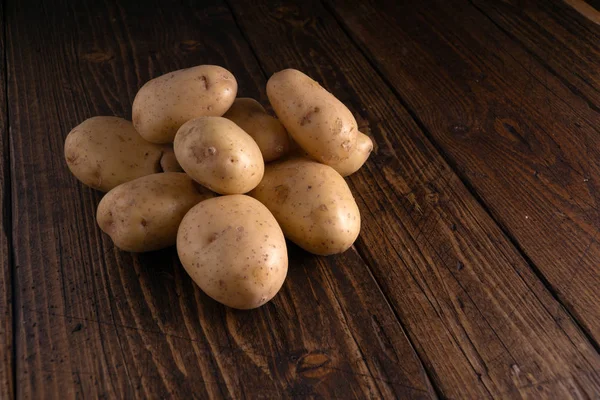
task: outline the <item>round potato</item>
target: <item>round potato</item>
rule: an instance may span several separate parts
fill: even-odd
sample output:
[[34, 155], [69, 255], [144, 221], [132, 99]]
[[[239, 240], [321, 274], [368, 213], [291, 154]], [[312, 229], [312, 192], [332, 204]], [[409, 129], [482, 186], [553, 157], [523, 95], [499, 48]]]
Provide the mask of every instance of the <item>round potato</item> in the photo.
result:
[[148, 142], [137, 133], [131, 122], [117, 117], [99, 116], [88, 119], [73, 129], [66, 138], [64, 149], [66, 162], [71, 172], [83, 183], [95, 189], [106, 192], [121, 184], [143, 176], [163, 171], [162, 164], [162, 157], [172, 151], [167, 147]]
[[271, 300], [281, 288], [287, 274], [288, 264], [286, 244], [282, 231], [274, 217], [264, 205], [249, 196], [241, 195], [232, 195], [205, 200], [194, 207], [187, 213], [180, 225], [177, 237], [177, 251], [182, 264], [190, 276], [203, 291], [218, 302], [237, 309], [249, 309], [258, 307]]
[[314, 159], [329, 165], [338, 163], [350, 157], [354, 149], [358, 130], [356, 120], [346, 106], [311, 78], [299, 71], [292, 69], [287, 69], [274, 74], [267, 82], [267, 94], [270, 102], [277, 116], [295, 141]]
[[343, 177], [349, 176], [359, 170], [366, 161], [373, 149], [373, 143], [370, 137], [360, 132], [358, 132], [356, 147], [347, 159], [342, 161], [339, 163], [330, 165]]
[[348, 186], [342, 177], [331, 167], [308, 159], [298, 158], [267, 165], [263, 181], [249, 194], [265, 205], [273, 214], [279, 223], [286, 237], [307, 251], [319, 255], [329, 255], [343, 252], [353, 244], [360, 231], [360, 213]]
[[172, 142], [177, 131], [188, 120], [201, 116], [222, 116], [229, 108], [235, 99], [237, 91], [237, 83], [234, 76], [227, 70], [219, 66], [209, 65], [202, 65], [196, 67], [175, 71], [149, 81], [141, 88], [134, 99], [132, 112], [133, 118], [133, 124], [142, 137], [151, 142], [158, 143], [168, 143]]
[[174, 148], [177, 159], [186, 173], [199, 183], [220, 194], [241, 194], [252, 190], [262, 179], [264, 172], [264, 162], [259, 148], [254, 140], [232, 121], [221, 117], [200, 117], [186, 123], [178, 130], [174, 143]]
[[273, 161], [287, 154], [290, 146], [288, 133], [283, 126], [280, 121], [268, 114], [262, 105], [257, 101], [251, 98], [237, 98], [229, 110], [222, 117], [229, 119], [235, 123], [253, 138], [259, 147], [265, 162]]
[[137, 252], [143, 252], [156, 250], [176, 244], [177, 230], [182, 219], [189, 209], [201, 201], [214, 196], [211, 192], [197, 184], [184, 173], [167, 172], [147, 176], [125, 183], [115, 188], [105, 195], [97, 208], [97, 223], [102, 230], [110, 236], [116, 247], [126, 251]]

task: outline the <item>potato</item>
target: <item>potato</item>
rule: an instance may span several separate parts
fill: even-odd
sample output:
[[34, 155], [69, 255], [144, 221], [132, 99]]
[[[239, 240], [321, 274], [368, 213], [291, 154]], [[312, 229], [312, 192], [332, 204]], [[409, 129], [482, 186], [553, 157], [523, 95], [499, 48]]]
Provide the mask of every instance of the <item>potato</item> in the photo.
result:
[[267, 94], [270, 102], [277, 116], [293, 138], [312, 158], [328, 165], [337, 164], [350, 157], [356, 144], [358, 128], [354, 117], [347, 107], [316, 82], [301, 72], [293, 69], [287, 69], [274, 74], [267, 82]]
[[205, 200], [194, 207], [187, 213], [180, 225], [177, 237], [177, 251], [182, 264], [194, 281], [208, 296], [230, 307], [241, 309], [249, 309], [258, 307], [271, 300], [280, 289], [286, 277], [288, 266], [286, 243], [281, 229], [273, 216], [266, 207], [253, 198], [243, 195], [232, 195]]
[[248, 98], [237, 98], [229, 110], [222, 117], [229, 119], [235, 123], [240, 127], [254, 139], [259, 147], [265, 162], [273, 161], [287, 154], [290, 146], [288, 134], [284, 127], [278, 120], [267, 113], [262, 105], [254, 99]]
[[176, 158], [174, 151], [173, 146], [169, 145], [164, 145], [164, 151], [162, 157], [160, 161], [160, 166], [164, 172], [183, 172], [183, 170]]
[[171, 143], [178, 129], [187, 121], [200, 116], [222, 116], [229, 108], [235, 99], [237, 91], [237, 83], [234, 76], [227, 70], [221, 67], [212, 65], [202, 65], [196, 67], [175, 71], [149, 81], [138, 92], [134, 100], [132, 109], [133, 123], [140, 135], [150, 142], [159, 143]]
[[214, 196], [211, 192], [197, 184], [184, 173], [167, 172], [147, 176], [125, 183], [113, 189], [103, 197], [97, 209], [97, 223], [102, 230], [110, 236], [115, 245], [122, 250], [134, 252], [143, 252], [156, 250], [176, 244], [177, 230], [182, 219], [189, 209], [201, 201]]
[[373, 143], [370, 137], [360, 132], [358, 132], [356, 147], [350, 155], [350, 157], [336, 164], [331, 165], [339, 174], [345, 177], [357, 172], [367, 160], [373, 148]]
[[[365, 163], [373, 149], [373, 143], [370, 137], [359, 131], [357, 138], [357, 144], [350, 157], [336, 164], [329, 165], [343, 176], [348, 176], [356, 172]], [[291, 140], [290, 145], [289, 158], [294, 158], [301, 157], [311, 159], [310, 155], [298, 145], [295, 141]]]
[[73, 129], [67, 136], [64, 149], [66, 162], [71, 172], [83, 183], [95, 189], [106, 192], [119, 185], [137, 178], [162, 171], [163, 156], [173, 151], [167, 147], [148, 142], [137, 133], [131, 122], [117, 117], [99, 116], [88, 119]]
[[174, 143], [175, 154], [181, 166], [188, 175], [201, 184], [220, 194], [241, 194], [252, 190], [262, 179], [264, 172], [264, 162], [259, 148], [252, 138], [232, 121], [221, 117], [199, 117], [184, 124], [177, 133]]
[[360, 231], [360, 213], [348, 186], [342, 177], [332, 167], [307, 159], [297, 158], [267, 165], [263, 179], [250, 195], [264, 204], [273, 214], [279, 223], [286, 237], [307, 251], [320, 255], [328, 255], [343, 252], [353, 244]]

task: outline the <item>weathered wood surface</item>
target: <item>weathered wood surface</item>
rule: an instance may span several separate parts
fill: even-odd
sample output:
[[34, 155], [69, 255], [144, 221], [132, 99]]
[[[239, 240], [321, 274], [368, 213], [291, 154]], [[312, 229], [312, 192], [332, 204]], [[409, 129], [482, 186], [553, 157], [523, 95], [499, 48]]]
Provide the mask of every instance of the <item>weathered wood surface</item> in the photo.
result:
[[[268, 75], [285, 67], [298, 68], [318, 79], [351, 108], [362, 126], [374, 137], [379, 146], [365, 168], [350, 178], [352, 188], [361, 203], [363, 228], [357, 247], [373, 268], [373, 272], [399, 316], [419, 354], [443, 397], [470, 398], [519, 396], [537, 398], [592, 396], [599, 391], [599, 355], [576, 324], [546, 289], [519, 253], [451, 170], [395, 96], [345, 34], [333, 17], [317, 2], [278, 2], [276, 7], [267, 1], [231, 1], [236, 18]], [[370, 12], [357, 6], [356, 15], [345, 17], [351, 19]], [[398, 45], [395, 35], [381, 41]], [[429, 92], [423, 88], [422, 97]]]
[[[390, 2], [216, 0], [175, 2], [6, 0], [0, 49], [6, 49], [0, 86], [1, 177], [0, 312], [7, 317], [0, 326], [0, 398], [41, 398], [377, 398], [597, 398], [600, 394], [600, 358], [596, 344], [599, 308], [596, 230], [599, 220], [596, 212], [598, 99], [598, 27], [561, 1], [458, 1]], [[237, 76], [240, 96], [252, 96], [267, 104], [264, 86], [269, 75], [288, 66], [300, 69], [317, 79], [351, 108], [361, 126], [378, 144], [368, 164], [349, 180], [363, 216], [363, 229], [355, 247], [340, 256], [314, 257], [290, 245], [290, 273], [282, 291], [270, 304], [251, 312], [230, 310], [209, 299], [191, 282], [171, 249], [140, 256], [119, 252], [95, 225], [94, 216], [101, 194], [83, 186], [70, 175], [62, 156], [64, 138], [70, 129], [91, 115], [131, 116], [130, 105], [139, 87], [149, 79], [172, 70], [205, 63], [223, 65]], [[547, 50], [553, 38], [559, 40], [554, 51]]]
[[95, 225], [94, 213], [101, 194], [83, 186], [70, 175], [62, 156], [63, 141], [70, 128], [92, 115], [115, 115], [130, 117], [130, 105], [137, 90], [146, 80], [175, 69], [206, 63], [224, 65], [238, 77], [240, 94], [264, 99], [265, 79], [226, 7], [217, 1], [199, 4], [184, 2], [163, 6], [161, 2], [12, 1], [8, 11], [9, 108], [13, 157], [13, 193], [16, 288], [16, 377], [18, 398], [283, 398], [290, 397], [353, 398], [402, 397], [429, 398], [435, 396], [423, 368], [400, 324], [356, 250], [331, 258], [312, 257], [291, 246], [289, 277], [284, 288], [274, 301], [256, 311], [242, 312], [225, 309], [199, 291], [178, 263], [173, 249], [145, 255], [133, 255], [117, 251]]
[[[10, 399], [14, 396], [13, 377], [14, 368], [13, 359], [13, 329], [12, 306], [12, 283], [10, 243], [11, 235], [10, 173], [9, 156], [7, 107], [6, 98], [6, 65], [4, 61], [5, 47], [3, 30], [0, 34], [0, 52], [2, 59], [0, 66], [0, 175], [1, 179], [0, 190], [0, 223], [1, 227], [0, 234], [0, 399]], [[0, 21], [4, 21], [4, 5], [0, 2]]]
[[[499, 2], [461, 0], [457, 1], [429, 0], [398, 5], [383, 1], [332, 1], [331, 9], [418, 120], [460, 175], [481, 199], [499, 224], [510, 235], [547, 281], [558, 297], [596, 343], [600, 342], [600, 272], [600, 245], [598, 241], [600, 173], [600, 103], [598, 65], [600, 58], [600, 27], [591, 23], [560, 1], [550, 2], [519, 1]], [[503, 20], [507, 28], [501, 29], [473, 4], [486, 8], [511, 9]], [[549, 16], [540, 11], [542, 2]]]

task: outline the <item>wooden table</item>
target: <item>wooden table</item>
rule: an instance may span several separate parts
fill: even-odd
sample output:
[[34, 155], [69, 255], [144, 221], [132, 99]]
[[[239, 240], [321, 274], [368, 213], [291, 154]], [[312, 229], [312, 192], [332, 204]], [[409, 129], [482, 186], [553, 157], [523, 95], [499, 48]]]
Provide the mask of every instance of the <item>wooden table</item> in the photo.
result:
[[[0, 102], [2, 226], [0, 248], [0, 398], [185, 398], [453, 398], [600, 398], [600, 24], [600, 1], [554, 0], [277, 1], [247, 0], [173, 1], [5, 0], [0, 7], [2, 17]], [[363, 130], [375, 139], [377, 147], [365, 167], [348, 180], [362, 213], [363, 227], [355, 246], [341, 256], [315, 257], [291, 245], [289, 277], [276, 299], [258, 310], [242, 312], [224, 308], [200, 292], [183, 270], [173, 249], [138, 256], [118, 251], [95, 224], [94, 216], [101, 194], [82, 185], [69, 173], [63, 158], [63, 140], [71, 128], [94, 114], [131, 117], [131, 103], [141, 84], [168, 71], [205, 63], [223, 65], [238, 77], [240, 95], [254, 97], [266, 104], [265, 81], [273, 72], [290, 67], [307, 72], [349, 106]]]

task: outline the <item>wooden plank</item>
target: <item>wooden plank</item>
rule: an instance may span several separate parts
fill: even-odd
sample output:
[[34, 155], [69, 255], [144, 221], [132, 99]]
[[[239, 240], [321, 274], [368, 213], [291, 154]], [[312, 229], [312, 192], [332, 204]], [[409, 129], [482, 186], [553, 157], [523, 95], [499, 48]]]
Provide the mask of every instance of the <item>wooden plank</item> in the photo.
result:
[[[12, 232], [11, 224], [10, 179], [10, 171], [8, 137], [9, 133], [6, 98], [6, 74], [4, 28], [0, 34], [0, 52], [3, 58], [0, 64], [0, 174], [2, 178], [0, 188], [0, 208], [2, 212], [0, 216], [0, 224], [2, 228], [0, 232], [0, 313], [1, 317], [0, 326], [0, 399], [14, 399], [14, 385], [13, 344], [12, 285], [11, 255], [10, 251]], [[0, 21], [4, 21], [4, 4], [0, 2]]]
[[[475, 0], [473, 4], [514, 42], [507, 50], [523, 59], [533, 59], [538, 62], [528, 68], [531, 76], [541, 82], [557, 95], [552, 103], [564, 102], [569, 105], [574, 117], [574, 130], [560, 130], [561, 134], [556, 141], [558, 148], [556, 158], [568, 161], [573, 171], [567, 179], [558, 171], [553, 172], [564, 180], [558, 183], [569, 188], [570, 201], [564, 205], [559, 203], [559, 212], [568, 214], [569, 218], [586, 222], [597, 230], [600, 218], [597, 207], [598, 180], [592, 179], [591, 184], [588, 177], [594, 177], [600, 169], [597, 162], [598, 154], [588, 154], [589, 148], [594, 149], [598, 142], [598, 128], [600, 121], [600, 77], [597, 67], [600, 63], [600, 27], [592, 23], [600, 13], [596, 10], [577, 7], [575, 3], [568, 4], [559, 0], [546, 2], [525, 1], [517, 3], [511, 1], [499, 4]], [[600, 254], [596, 240], [596, 232], [588, 243], [591, 248], [561, 267], [565, 269], [565, 282], [559, 282], [557, 277], [550, 281], [564, 301], [598, 343], [600, 335], [600, 298], [596, 289], [600, 283], [600, 276], [597, 271]], [[582, 235], [576, 229], [563, 235]], [[584, 120], [588, 123], [581, 126], [579, 119]], [[560, 249], [556, 252], [560, 256], [564, 251]], [[571, 190], [571, 186], [576, 186], [578, 190]], [[550, 275], [553, 271], [542, 271]]]
[[200, 3], [182, 2], [165, 6], [159, 2], [11, 1], [8, 25], [9, 93], [12, 134], [17, 286], [17, 384], [22, 398], [136, 398], [317, 398], [436, 397], [423, 368], [393, 312], [356, 250], [331, 258], [312, 257], [290, 245], [290, 272], [282, 292], [269, 304], [257, 310], [244, 312], [224, 308], [200, 292], [178, 263], [173, 249], [138, 256], [115, 250], [95, 225], [94, 212], [101, 195], [83, 186], [70, 175], [62, 156], [63, 140], [72, 126], [97, 113], [130, 117], [130, 106], [137, 89], [147, 80], [168, 71], [208, 62], [225, 66], [237, 76], [241, 95], [264, 99], [264, 77], [227, 9], [217, 1]]
[[[552, 42], [547, 42], [542, 55], [534, 57], [503, 32], [466, 0], [454, 2], [430, 0], [406, 3], [397, 7], [384, 2], [331, 2], [343, 23], [427, 131], [468, 183], [487, 206], [494, 217], [516, 242], [548, 282], [560, 300], [598, 345], [600, 338], [600, 276], [597, 268], [600, 262], [598, 193], [600, 189], [600, 140], [597, 102], [570, 90], [569, 84], [558, 73], [547, 70], [540, 59], [561, 57], [571, 69], [572, 53], [562, 53]], [[571, 43], [573, 52], [598, 53], [598, 40], [593, 47]], [[545, 41], [552, 37], [552, 31], [546, 31], [543, 37], [532, 34], [530, 40]], [[594, 29], [596, 38], [600, 33], [600, 28], [588, 23], [586, 30]], [[597, 88], [591, 87], [586, 92], [596, 92], [595, 99], [599, 98]], [[524, 24], [521, 29], [530, 30], [532, 24]]]
[[[374, 137], [377, 147], [365, 167], [349, 179], [362, 211], [363, 229], [356, 246], [372, 267], [373, 272], [400, 318], [442, 397], [447, 398], [525, 397], [534, 398], [572, 398], [593, 396], [600, 391], [599, 355], [580, 329], [544, 286], [518, 252], [438, 153], [396, 97], [344, 33], [333, 17], [316, 1], [280, 2], [275, 7], [267, 1], [231, 1], [237, 19], [267, 74], [286, 68], [297, 68], [316, 78], [352, 109], [361, 126]], [[355, 6], [358, 10], [344, 15], [350, 21], [359, 20], [363, 14], [377, 13], [376, 8]], [[388, 50], [390, 57], [401, 53], [404, 42], [395, 40]]]
[[600, 25], [600, 12], [594, 6], [594, 1], [574, 0], [562, 0], [567, 4], [572, 7], [583, 16], [592, 22], [596, 24]]
[[[574, 8], [560, 0], [554, 0], [546, 2], [525, 1], [519, 2], [510, 1], [498, 3], [474, 0], [472, 4], [518, 45], [504, 46], [512, 51], [516, 50], [521, 59], [528, 57], [535, 59], [537, 63], [529, 67], [531, 75], [545, 83], [562, 99], [571, 103], [575, 111], [592, 123], [597, 123], [600, 101], [600, 77], [597, 72], [597, 66], [600, 61], [600, 27], [586, 21], [585, 15], [580, 15]], [[564, 85], [558, 85], [554, 82], [558, 78]]]
[[586, 3], [593, 7], [596, 11], [600, 11], [600, 0], [586, 0]]

